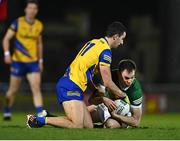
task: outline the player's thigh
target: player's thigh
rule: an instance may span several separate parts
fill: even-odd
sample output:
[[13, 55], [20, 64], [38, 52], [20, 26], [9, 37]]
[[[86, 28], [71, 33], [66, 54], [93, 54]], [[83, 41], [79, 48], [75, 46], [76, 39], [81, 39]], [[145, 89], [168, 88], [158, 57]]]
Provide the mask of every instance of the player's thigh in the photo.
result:
[[64, 101], [62, 104], [66, 115], [68, 119], [72, 121], [75, 125], [82, 126], [83, 128], [84, 113], [84, 107], [83, 103], [84, 105], [83, 101], [75, 100], [71, 100], [69, 101]]
[[7, 91], [14, 92], [15, 92], [19, 89], [22, 79], [23, 78], [11, 75], [10, 78], [9, 90]]
[[120, 128], [121, 126], [121, 125], [117, 120], [110, 118], [104, 123], [106, 124], [104, 124], [106, 128]]
[[84, 109], [84, 127], [87, 128], [93, 128], [93, 124], [91, 116], [89, 111], [88, 110], [86, 105], [84, 104], [86, 103], [83, 103]]
[[33, 73], [29, 73], [27, 74], [27, 78], [31, 86], [38, 87], [40, 86], [41, 80], [41, 74], [39, 72], [35, 72]]

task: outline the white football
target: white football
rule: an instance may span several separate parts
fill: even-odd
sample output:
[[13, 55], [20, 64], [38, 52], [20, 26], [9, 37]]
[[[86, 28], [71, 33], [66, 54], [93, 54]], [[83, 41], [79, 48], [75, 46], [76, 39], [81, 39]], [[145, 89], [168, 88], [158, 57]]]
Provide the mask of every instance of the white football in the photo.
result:
[[115, 100], [115, 103], [117, 107], [116, 112], [118, 115], [122, 115], [125, 116], [129, 113], [130, 109], [130, 105], [124, 101], [120, 99], [116, 99], [118, 100]]

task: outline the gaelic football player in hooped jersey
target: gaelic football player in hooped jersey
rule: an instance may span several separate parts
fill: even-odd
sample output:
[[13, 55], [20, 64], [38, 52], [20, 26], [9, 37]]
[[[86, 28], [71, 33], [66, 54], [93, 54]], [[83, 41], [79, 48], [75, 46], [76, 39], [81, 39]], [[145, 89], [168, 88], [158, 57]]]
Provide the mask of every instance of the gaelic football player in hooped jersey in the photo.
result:
[[[35, 0], [28, 0], [26, 4], [25, 12], [25, 16], [17, 18], [10, 26], [3, 40], [4, 58], [5, 63], [11, 65], [11, 69], [10, 84], [8, 90], [6, 94], [6, 106], [4, 110], [4, 119], [7, 120], [11, 118], [11, 109], [13, 105], [14, 101], [15, 95], [20, 86], [21, 80], [22, 82], [22, 77], [26, 75], [30, 85], [32, 91], [33, 97], [34, 106], [35, 106], [37, 114], [41, 115], [41, 114], [43, 110], [43, 102], [40, 87], [41, 79], [41, 75], [40, 73], [43, 69], [43, 51], [42, 36], [43, 26], [41, 22], [35, 18], [38, 12], [38, 2]], [[14, 50], [11, 58], [10, 49], [10, 41], [14, 36]]]
[[[96, 39], [90, 40], [92, 41], [87, 42], [77, 55], [76, 57], [67, 69], [63, 77], [60, 78], [57, 84], [57, 97], [59, 104], [62, 104], [66, 116], [54, 117], [39, 117], [32, 115], [27, 115], [27, 123], [29, 127], [40, 127], [46, 124], [55, 126], [59, 127], [72, 128], [92, 128], [93, 126], [92, 120], [90, 115], [84, 102], [83, 101], [84, 92], [87, 87], [87, 83], [91, 81], [94, 74], [95, 68], [99, 68], [105, 86], [111, 90], [113, 94], [120, 98], [124, 98], [125, 94], [115, 85], [111, 78], [111, 74], [110, 67], [112, 54], [111, 52], [111, 48], [116, 48], [122, 44], [124, 39], [126, 35], [126, 28], [119, 22], [114, 22], [109, 25], [106, 34], [105, 38]], [[109, 106], [115, 109], [116, 107], [113, 101], [109, 99]]]

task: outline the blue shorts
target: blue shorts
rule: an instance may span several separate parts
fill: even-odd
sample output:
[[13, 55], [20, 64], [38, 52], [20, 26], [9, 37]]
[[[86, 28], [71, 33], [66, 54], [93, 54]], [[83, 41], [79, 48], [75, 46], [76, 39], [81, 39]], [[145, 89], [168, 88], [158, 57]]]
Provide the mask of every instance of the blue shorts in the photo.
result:
[[67, 77], [63, 77], [59, 79], [57, 84], [56, 87], [56, 91], [58, 103], [62, 103], [64, 101], [74, 100], [78, 100], [83, 101], [83, 92], [78, 85], [77, 85], [66, 76]]
[[25, 63], [14, 61], [11, 63], [11, 75], [16, 76], [17, 76], [21, 77], [26, 75], [27, 73], [40, 72], [39, 65], [38, 61], [35, 62]]

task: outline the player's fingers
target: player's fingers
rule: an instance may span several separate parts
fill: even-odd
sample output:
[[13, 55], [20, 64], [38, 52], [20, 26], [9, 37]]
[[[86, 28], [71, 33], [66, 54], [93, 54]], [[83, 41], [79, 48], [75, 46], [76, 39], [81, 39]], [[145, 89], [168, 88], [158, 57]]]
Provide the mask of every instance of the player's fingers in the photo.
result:
[[115, 104], [113, 103], [111, 103], [110, 106], [110, 111], [112, 111], [116, 109], [117, 108]]

